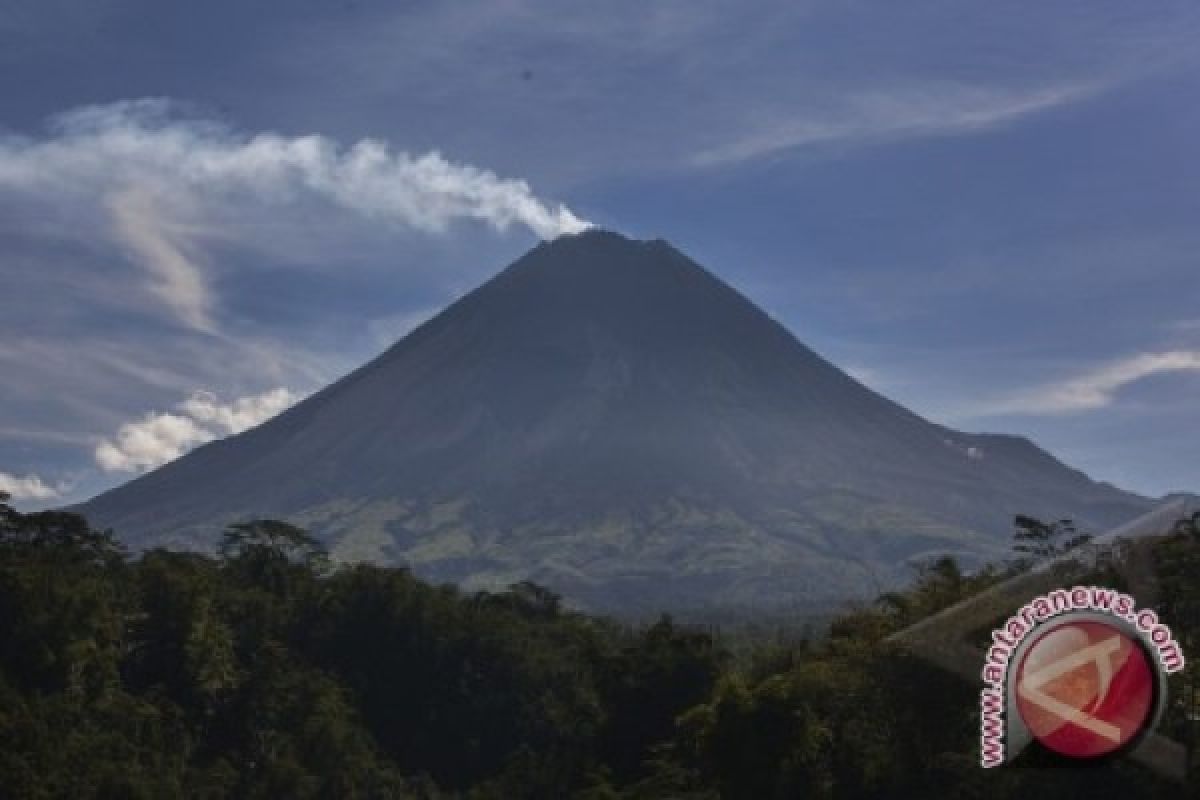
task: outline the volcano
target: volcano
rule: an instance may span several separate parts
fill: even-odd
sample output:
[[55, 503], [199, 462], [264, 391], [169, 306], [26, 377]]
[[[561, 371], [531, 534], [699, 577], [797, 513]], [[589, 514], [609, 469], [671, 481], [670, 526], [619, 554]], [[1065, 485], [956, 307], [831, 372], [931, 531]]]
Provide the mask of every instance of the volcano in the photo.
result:
[[742, 295], [662, 240], [638, 241], [596, 229], [541, 244], [369, 363], [259, 427], [210, 444], [86, 503], [78, 509], [135, 547], [212, 548], [224, 524], [251, 517], [282, 517], [310, 529], [342, 560], [408, 565], [423, 578], [491, 589], [529, 578], [587, 609], [624, 613], [727, 607], [820, 607], [849, 596], [869, 594], [910, 574], [912, 560], [946, 552], [980, 560], [1004, 554], [1014, 514], [1074, 519], [1084, 528], [1101, 528], [1130, 519], [1152, 506], [1149, 500], [1088, 478], [1021, 437], [961, 432], [931, 423], [862, 385], [819, 356]]

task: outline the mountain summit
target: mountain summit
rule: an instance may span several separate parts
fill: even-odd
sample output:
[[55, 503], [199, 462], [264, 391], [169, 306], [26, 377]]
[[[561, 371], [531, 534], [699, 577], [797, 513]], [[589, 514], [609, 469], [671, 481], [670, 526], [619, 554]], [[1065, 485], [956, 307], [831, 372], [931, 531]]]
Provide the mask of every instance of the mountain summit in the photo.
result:
[[965, 434], [929, 422], [863, 386], [813, 352], [738, 292], [663, 241], [638, 241], [594, 229], [541, 244], [371, 362], [256, 429], [211, 444], [92, 500], [79, 509], [137, 546], [212, 547], [223, 524], [251, 516], [283, 516], [319, 534], [339, 559], [409, 564], [423, 576], [488, 588], [532, 578], [591, 608], [628, 612], [724, 606], [816, 605], [876, 588], [904, 575], [911, 558], [942, 552], [990, 556], [1003, 550], [1014, 513], [1073, 518], [1095, 528], [1132, 518], [1150, 505], [1145, 499], [1090, 480], [1020, 437]]

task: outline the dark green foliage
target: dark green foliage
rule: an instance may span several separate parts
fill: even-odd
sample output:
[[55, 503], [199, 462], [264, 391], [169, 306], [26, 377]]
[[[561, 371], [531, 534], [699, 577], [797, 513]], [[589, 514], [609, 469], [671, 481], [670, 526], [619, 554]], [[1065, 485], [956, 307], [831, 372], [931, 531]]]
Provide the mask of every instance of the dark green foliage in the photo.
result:
[[[763, 637], [730, 656], [707, 634], [665, 618], [640, 630], [565, 610], [556, 595], [528, 582], [496, 595], [427, 585], [402, 569], [362, 566], [333, 569], [319, 546], [302, 531], [281, 522], [258, 521], [230, 528], [219, 558], [154, 550], [130, 561], [107, 533], [92, 530], [81, 517], [62, 513], [18, 514], [0, 498], [0, 798], [426, 798], [585, 800], [851, 798], [1159, 797], [1177, 790], [1126, 764], [1088, 771], [983, 771], [976, 765], [977, 689], [886, 643], [887, 635], [982, 590], [1015, 568], [964, 573], [951, 558], [931, 561], [920, 570], [913, 587], [837, 617], [823, 638]], [[1160, 611], [1186, 643], [1195, 643], [1200, 625], [1200, 541], [1187, 520], [1152, 550], [1162, 581]], [[1197, 707], [1183, 675], [1163, 725], [1182, 738]], [[1029, 541], [1048, 549], [1062, 537], [1039, 534]]]
[[131, 562], [108, 534], [92, 530], [80, 516], [62, 513], [20, 514], [0, 500], [0, 797], [439, 797], [444, 796], [561, 798], [577, 791], [602, 791], [613, 774], [603, 759], [619, 750], [619, 781], [641, 777], [652, 750], [675, 735], [674, 719], [709, 696], [721, 662], [709, 636], [679, 629], [665, 621], [641, 633], [564, 610], [557, 596], [534, 584], [518, 584], [509, 593], [469, 595], [421, 582], [402, 569], [362, 566], [333, 571], [322, 549], [305, 532], [284, 523], [263, 519], [229, 528], [218, 558], [154, 550]]
[[622, 648], [615, 658], [606, 661], [601, 679], [607, 715], [600, 742], [603, 759], [619, 780], [625, 781], [645, 776], [647, 755], [655, 746], [672, 739], [679, 714], [707, 699], [718, 677], [719, 663], [709, 637], [677, 629], [669, 617], [664, 617]]
[[1017, 515], [1014, 520], [1015, 529], [1013, 550], [1020, 555], [1025, 561], [1034, 562], [1060, 556], [1091, 541], [1091, 534], [1079, 532], [1073, 520], [1064, 519], [1049, 523], [1024, 515]]

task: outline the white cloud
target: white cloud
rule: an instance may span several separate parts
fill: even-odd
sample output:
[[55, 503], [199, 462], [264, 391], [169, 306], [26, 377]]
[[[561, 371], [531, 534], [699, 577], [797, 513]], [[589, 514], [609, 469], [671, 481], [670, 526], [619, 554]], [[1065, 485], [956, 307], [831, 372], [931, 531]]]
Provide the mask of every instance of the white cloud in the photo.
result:
[[1033, 114], [1094, 95], [1101, 87], [1090, 84], [1067, 84], [1022, 91], [1002, 90], [953, 84], [932, 84], [918, 87], [853, 93], [832, 108], [808, 109], [803, 115], [785, 114], [764, 121], [753, 129], [723, 144], [701, 151], [692, 161], [701, 167], [741, 162], [809, 145], [836, 143], [860, 143], [901, 138], [969, 133], [999, 126]]
[[504, 179], [487, 170], [450, 162], [436, 151], [420, 155], [391, 150], [385, 142], [366, 138], [346, 148], [320, 134], [290, 137], [270, 133], [244, 134], [212, 121], [178, 118], [172, 105], [164, 100], [140, 100], [84, 108], [56, 116], [46, 138], [0, 137], [0, 192], [12, 192], [71, 216], [72, 226], [92, 224], [148, 273], [148, 289], [193, 330], [213, 332], [214, 299], [206, 279], [205, 240], [231, 237], [238, 222], [259, 220], [275, 236], [286, 235], [290, 218], [293, 231], [301, 234], [308, 223], [303, 207], [318, 203], [360, 220], [436, 233], [458, 220], [476, 220], [501, 231], [521, 224], [543, 239], [581, 230], [589, 225], [564, 206], [544, 203], [523, 180]]
[[136, 472], [155, 468], [176, 459], [194, 447], [225, 435], [236, 434], [258, 425], [294, 404], [300, 398], [286, 388], [276, 388], [259, 395], [243, 397], [226, 404], [208, 392], [198, 392], [179, 405], [178, 410], [183, 413], [151, 412], [139, 420], [121, 425], [114, 437], [101, 442], [95, 449], [95, 460], [100, 467], [109, 472]]
[[154, 468], [177, 458], [191, 448], [215, 438], [212, 432], [202, 427], [189, 417], [167, 413], [150, 413], [140, 420], [122, 425], [113, 440], [105, 440], [98, 445], [95, 451], [96, 462], [106, 471], [135, 471]]
[[295, 403], [299, 398], [287, 388], [277, 388], [259, 395], [240, 398], [229, 404], [221, 404], [211, 392], [197, 392], [180, 406], [196, 422], [216, 427], [228, 434], [237, 434], [257, 425], [281, 412]]
[[33, 475], [28, 475], [21, 477], [5, 472], [0, 472], [0, 493], [8, 494], [13, 500], [47, 500], [59, 497], [64, 492], [64, 487], [47, 485], [40, 477]]
[[1158, 353], [1141, 354], [1113, 362], [1078, 376], [1023, 392], [976, 410], [974, 416], [1009, 414], [1023, 415], [1064, 414], [1099, 409], [1110, 405], [1120, 389], [1143, 379], [1160, 374], [1200, 370], [1200, 351], [1181, 350]]

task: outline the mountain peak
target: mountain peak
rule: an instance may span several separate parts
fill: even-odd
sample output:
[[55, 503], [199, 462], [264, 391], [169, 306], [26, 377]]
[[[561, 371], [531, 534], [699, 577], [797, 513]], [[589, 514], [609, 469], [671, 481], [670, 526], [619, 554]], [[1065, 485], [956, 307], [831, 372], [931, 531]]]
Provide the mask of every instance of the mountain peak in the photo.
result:
[[652, 240], [642, 240], [631, 237], [615, 230], [601, 227], [593, 226], [577, 232], [563, 234], [550, 240], [543, 241], [542, 245], [551, 246], [558, 244], [607, 242], [633, 244], [644, 244]]
[[938, 427], [862, 386], [805, 346], [741, 294], [661, 239], [641, 241], [595, 229], [542, 243], [375, 360], [258, 428], [212, 444], [89, 502], [82, 510], [137, 545], [213, 546], [223, 524], [252, 516], [279, 516], [311, 528], [342, 559], [407, 563], [424, 576], [485, 588], [532, 578], [583, 604], [614, 610], [821, 603], [908, 573], [905, 560], [933, 552], [1000, 553], [1014, 513], [1076, 520], [1093, 528], [1125, 520], [1147, 507], [1142, 499], [1090, 481], [1039, 451]]
[[699, 315], [723, 317], [735, 307], [759, 320], [762, 315], [749, 301], [662, 239], [636, 240], [612, 231], [593, 229], [539, 244], [475, 292], [464, 305], [471, 310], [485, 309], [490, 317], [503, 316], [508, 322], [525, 326], [541, 320], [544, 336], [555, 338], [554, 326], [572, 327], [587, 321], [605, 328], [642, 325], [661, 327]]
[[674, 278], [677, 285], [689, 278], [720, 288], [730, 296], [742, 297], [725, 283], [663, 238], [639, 239], [606, 229], [591, 229], [581, 233], [563, 236], [535, 247], [511, 265], [506, 272], [556, 270], [577, 278], [592, 272], [620, 281], [630, 281], [628, 288], [636, 292], [639, 273], [649, 273], [664, 279]]
[[610, 257], [634, 258], [648, 254], [685, 256], [663, 238], [637, 239], [610, 229], [594, 227], [580, 232], [561, 235], [555, 239], [541, 242], [529, 255], [540, 252], [560, 258], [567, 258], [580, 253], [603, 253]]

